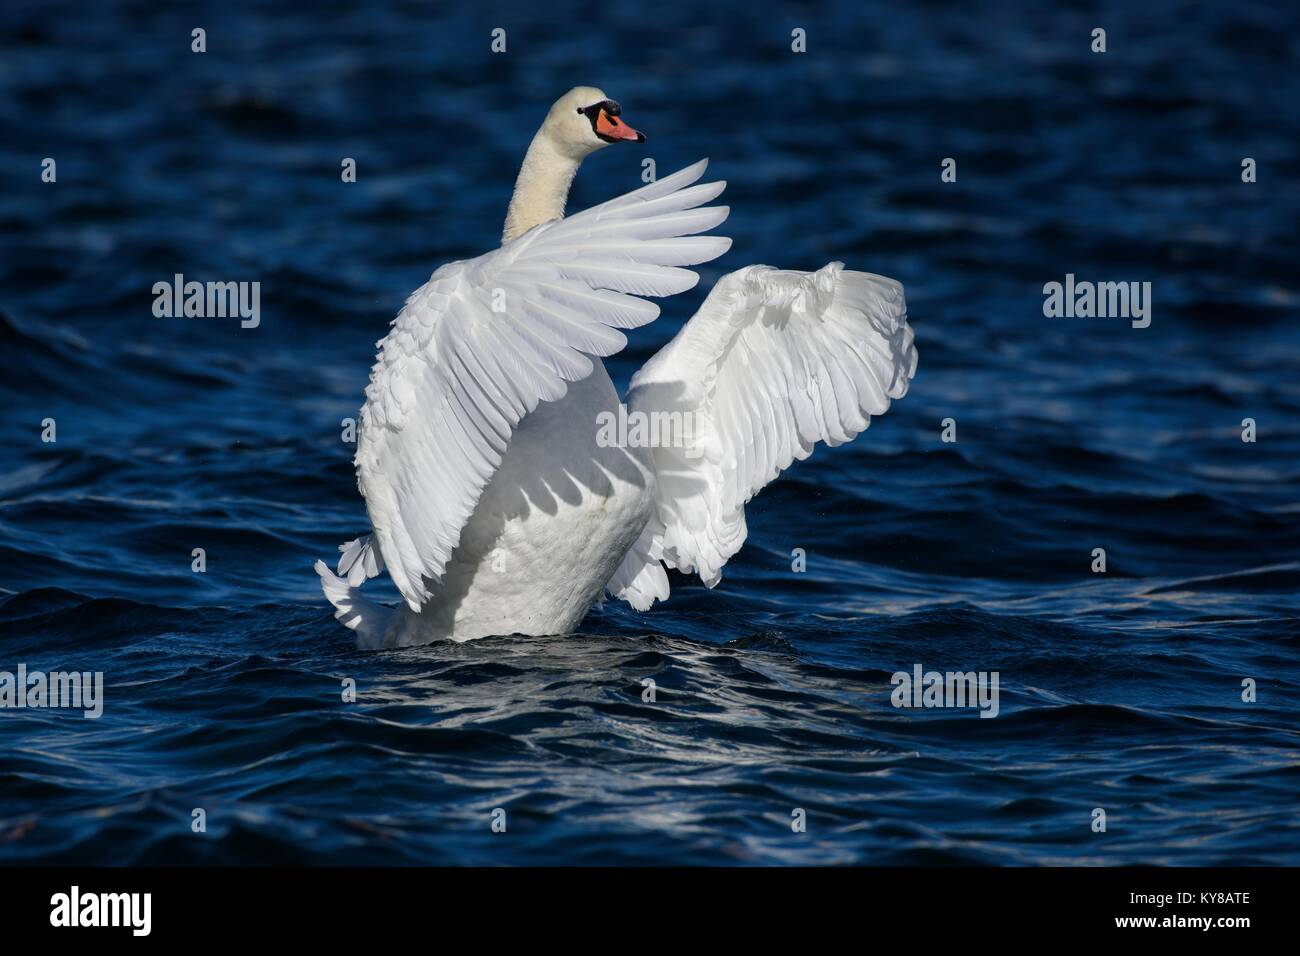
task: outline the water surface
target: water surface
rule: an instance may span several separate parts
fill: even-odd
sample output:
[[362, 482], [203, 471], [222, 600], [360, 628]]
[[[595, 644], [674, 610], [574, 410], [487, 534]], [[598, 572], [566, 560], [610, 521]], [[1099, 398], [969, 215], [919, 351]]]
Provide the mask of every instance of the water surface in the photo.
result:
[[[0, 862], [1296, 864], [1300, 747], [1300, 334], [1297, 330], [1297, 22], [1279, 6], [1158, 1], [1077, 12], [989, 4], [656, 6], [625, 2], [511, 8], [351, 3], [197, 5], [8, 3], [0, 44], [0, 429], [9, 460], [0, 475], [0, 668], [102, 670], [107, 687], [102, 719], [61, 711], [0, 711]], [[603, 86], [650, 142], [593, 156], [576, 180], [572, 209], [633, 189], [649, 156], [663, 175], [706, 155], [728, 186], [732, 248], [610, 365], [619, 385], [677, 330], [721, 273], [755, 262], [812, 270], [833, 258], [904, 282], [921, 358], [914, 390], [853, 445], [814, 453], [749, 505], [750, 539], [714, 591], [674, 576], [672, 601], [644, 616], [609, 602], [572, 635], [357, 653], [320, 595], [311, 563], [367, 528], [340, 422], [356, 414], [376, 342], [408, 293], [441, 263], [493, 247], [526, 142], [555, 96], [579, 82]], [[1065, 278], [1152, 282], [1152, 324], [1043, 317], [1042, 285]], [[890, 675], [923, 667], [1000, 673], [1000, 712], [895, 709]], [[261, 282], [261, 321], [154, 318], [151, 287], [179, 272], [191, 279]], [[1108, 28], [1108, 53], [1088, 51], [1096, 25]], [[957, 183], [939, 181], [942, 158], [958, 159]], [[208, 53], [189, 52], [193, 27], [206, 28]], [[340, 182], [341, 158], [357, 159], [358, 182]], [[790, 53], [792, 28], [807, 30], [808, 53]], [[39, 181], [45, 156], [57, 159], [57, 184]], [[488, 49], [496, 26], [507, 28], [507, 54]], [[1258, 183], [1240, 181], [1245, 156], [1258, 161]], [[190, 832], [193, 809], [207, 811], [207, 834]], [[507, 833], [490, 831], [493, 809], [507, 810]], [[1107, 550], [1107, 573], [1091, 573], [1094, 548]], [[57, 443], [40, 441], [43, 419], [57, 422]], [[1241, 442], [1242, 419], [1257, 422], [1258, 441]]]

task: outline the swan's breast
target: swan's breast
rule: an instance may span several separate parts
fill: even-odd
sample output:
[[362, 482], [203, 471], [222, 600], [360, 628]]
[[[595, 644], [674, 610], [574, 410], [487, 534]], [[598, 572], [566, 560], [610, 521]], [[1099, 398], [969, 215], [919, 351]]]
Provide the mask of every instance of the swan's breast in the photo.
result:
[[466, 526], [434, 600], [418, 615], [429, 626], [460, 639], [508, 633], [553, 634], [575, 630], [649, 519], [654, 499], [654, 479], [647, 450], [603, 446], [597, 439], [600, 412], [618, 413], [618, 395], [599, 361], [589, 379], [571, 385], [563, 400], [542, 404], [519, 424], [502, 462]]

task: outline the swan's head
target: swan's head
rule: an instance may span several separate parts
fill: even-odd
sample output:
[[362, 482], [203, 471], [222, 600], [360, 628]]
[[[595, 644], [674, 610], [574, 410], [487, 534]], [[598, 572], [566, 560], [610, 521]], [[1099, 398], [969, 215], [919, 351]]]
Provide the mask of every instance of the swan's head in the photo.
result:
[[622, 121], [620, 105], [607, 97], [601, 89], [580, 86], [570, 90], [553, 105], [543, 126], [543, 131], [549, 136], [560, 151], [576, 159], [580, 159], [599, 149], [612, 144], [626, 141], [644, 143], [646, 137]]

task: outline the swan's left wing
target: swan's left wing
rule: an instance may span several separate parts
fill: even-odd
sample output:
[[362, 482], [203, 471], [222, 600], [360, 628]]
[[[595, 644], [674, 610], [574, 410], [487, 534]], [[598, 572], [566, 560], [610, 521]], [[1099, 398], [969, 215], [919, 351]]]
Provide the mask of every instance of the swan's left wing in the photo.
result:
[[697, 235], [724, 221], [728, 209], [703, 205], [722, 193], [723, 182], [697, 184], [707, 165], [703, 162], [568, 218], [544, 223], [498, 249], [474, 260], [447, 264], [409, 298], [383, 343], [366, 392], [356, 458], [359, 488], [365, 498], [375, 537], [347, 544], [338, 570], [355, 586], [385, 567], [410, 608], [418, 611], [440, 579], [479, 498], [501, 462], [517, 424], [542, 401], [556, 401], [593, 370], [591, 356], [610, 356], [626, 345], [621, 329], [637, 327], [656, 318], [659, 307], [639, 297], [670, 295], [693, 287], [699, 278], [688, 266], [716, 258], [730, 246], [729, 238]]
[[884, 277], [844, 270], [841, 263], [832, 263], [815, 273], [779, 271], [766, 266], [751, 266], [721, 278], [696, 315], [632, 379], [628, 397], [629, 415], [639, 415], [656, 438], [652, 450], [657, 476], [656, 509], [648, 528], [609, 584], [609, 592], [642, 610], [667, 594], [667, 579], [658, 563], [699, 576], [709, 588], [719, 583], [722, 565], [739, 550], [747, 535], [743, 506], [796, 459], [807, 458], [818, 441], [834, 446], [851, 440], [906, 391], [918, 365], [901, 284]]

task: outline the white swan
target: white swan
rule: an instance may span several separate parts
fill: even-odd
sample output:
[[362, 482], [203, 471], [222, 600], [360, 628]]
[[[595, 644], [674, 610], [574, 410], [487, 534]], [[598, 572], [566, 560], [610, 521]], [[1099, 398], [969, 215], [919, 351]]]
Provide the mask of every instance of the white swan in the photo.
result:
[[[381, 343], [361, 414], [355, 465], [374, 533], [342, 546], [337, 576], [317, 561], [324, 592], [361, 647], [395, 646], [503, 634], [562, 634], [575, 630], [603, 590], [643, 611], [670, 593], [664, 566], [699, 575], [710, 588], [747, 536], [743, 505], [795, 459], [806, 458], [819, 440], [832, 446], [852, 439], [907, 390], [917, 360], [899, 283], [831, 264], [812, 274], [751, 266], [722, 277], [693, 319], [633, 377], [624, 409], [600, 360], [626, 345], [622, 331], [653, 321], [659, 308], [637, 296], [666, 296], [692, 288], [699, 277], [685, 266], [712, 260], [729, 249], [730, 239], [698, 235], [724, 222], [729, 209], [704, 205], [721, 194], [726, 183], [697, 184], [707, 161], [565, 219], [568, 187], [584, 157], [616, 141], [645, 139], [621, 120], [619, 106], [597, 89], [578, 86], [555, 103], [527, 151], [509, 208], [501, 247], [475, 259], [446, 264], [410, 296]], [[394, 610], [361, 596], [360, 585], [386, 568], [406, 603]]]

